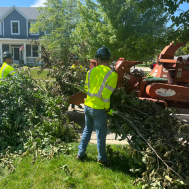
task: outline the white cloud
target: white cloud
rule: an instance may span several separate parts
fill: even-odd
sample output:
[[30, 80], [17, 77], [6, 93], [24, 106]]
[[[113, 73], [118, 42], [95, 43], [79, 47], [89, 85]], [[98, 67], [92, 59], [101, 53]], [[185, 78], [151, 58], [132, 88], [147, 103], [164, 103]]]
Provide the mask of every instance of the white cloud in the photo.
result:
[[46, 6], [42, 3], [44, 3], [48, 0], [36, 0], [33, 5], [29, 6], [32, 7], [43, 7]]

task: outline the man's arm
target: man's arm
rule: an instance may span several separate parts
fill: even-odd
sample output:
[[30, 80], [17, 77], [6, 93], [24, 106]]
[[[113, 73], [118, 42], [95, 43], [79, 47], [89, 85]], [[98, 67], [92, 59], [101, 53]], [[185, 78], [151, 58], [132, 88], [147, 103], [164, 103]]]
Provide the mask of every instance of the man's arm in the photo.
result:
[[86, 80], [84, 86], [85, 91], [88, 92], [88, 71], [86, 75]]
[[110, 97], [116, 87], [117, 83], [118, 77], [117, 73], [114, 72], [112, 76], [111, 75], [109, 79], [108, 77], [108, 80], [105, 87], [104, 87], [102, 95], [102, 99], [104, 103], [104, 106], [106, 110], [109, 109], [110, 105]]

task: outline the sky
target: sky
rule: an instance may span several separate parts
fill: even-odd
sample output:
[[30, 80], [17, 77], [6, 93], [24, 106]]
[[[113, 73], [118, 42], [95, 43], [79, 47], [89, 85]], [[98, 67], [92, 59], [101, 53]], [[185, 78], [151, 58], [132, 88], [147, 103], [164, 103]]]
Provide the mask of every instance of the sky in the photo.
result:
[[[47, 1], [45, 0], [0, 0], [0, 7], [12, 7], [14, 5], [17, 7], [34, 7], [43, 6], [43, 3]], [[180, 6], [180, 9], [184, 11], [188, 10], [189, 8], [189, 3], [184, 3], [184, 4]]]
[[0, 7], [12, 7], [14, 5], [17, 7], [36, 7], [43, 6], [43, 3], [47, 1], [45, 0], [6, 0], [8, 1], [4, 0], [0, 0]]
[[[48, 0], [0, 0], [0, 7], [12, 7], [14, 5], [17, 7], [35, 7], [44, 6], [44, 4], [42, 4]], [[189, 3], [185, 3], [187, 2], [183, 3], [182, 6], [181, 4], [179, 8], [184, 11], [188, 10], [189, 8]], [[176, 16], [182, 12], [180, 12], [179, 11], [175, 13], [175, 17]], [[169, 21], [167, 25], [170, 25], [171, 23], [171, 21]], [[93, 0], [95, 1], [97, 0]]]

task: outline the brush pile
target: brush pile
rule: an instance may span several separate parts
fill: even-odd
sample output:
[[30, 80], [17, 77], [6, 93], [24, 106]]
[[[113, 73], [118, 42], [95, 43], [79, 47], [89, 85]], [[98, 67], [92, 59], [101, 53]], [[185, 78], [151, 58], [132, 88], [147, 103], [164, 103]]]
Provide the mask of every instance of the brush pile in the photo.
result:
[[69, 104], [66, 96], [60, 95], [56, 96], [50, 92], [44, 90], [40, 87], [30, 78], [26, 74], [19, 73], [19, 77], [13, 76], [2, 81], [0, 87], [0, 144], [0, 167], [7, 167], [9, 172], [13, 172], [15, 169], [12, 163], [17, 156], [21, 157], [27, 154], [33, 154], [35, 160], [38, 155], [44, 156], [50, 158], [59, 153], [69, 153], [69, 145], [65, 143], [71, 142], [79, 137], [75, 130], [78, 126], [73, 123], [70, 123], [67, 114]]
[[130, 93], [130, 95], [126, 94], [123, 88], [115, 90], [111, 97], [111, 106], [119, 112], [117, 116], [109, 117], [109, 126], [112, 131], [113, 132], [122, 137], [122, 140], [127, 139], [132, 157], [138, 168], [131, 169], [132, 172], [137, 172], [141, 173], [141, 177], [135, 181], [135, 185], [140, 182], [143, 186], [143, 188], [185, 188], [185, 185], [189, 184], [189, 129], [187, 124], [182, 124], [178, 119], [173, 116], [174, 112], [167, 109], [163, 109], [152, 101], [144, 100], [140, 100]]
[[[57, 80], [52, 83], [48, 82], [46, 82], [46, 90], [51, 92], [52, 93], [57, 96], [58, 95], [70, 96], [80, 91], [75, 87], [66, 83], [68, 83], [76, 85], [79, 87], [83, 88], [84, 86], [85, 81], [86, 77], [86, 73], [87, 69], [84, 66], [87, 64], [89, 64], [86, 59], [84, 61], [80, 62], [78, 67], [77, 68], [73, 68], [72, 66], [75, 62], [75, 61], [71, 55], [70, 57], [68, 66], [58, 64], [55, 69], [49, 71], [48, 77], [49, 76], [51, 76], [51, 78], [55, 78]], [[80, 65], [84, 65], [81, 69]]]

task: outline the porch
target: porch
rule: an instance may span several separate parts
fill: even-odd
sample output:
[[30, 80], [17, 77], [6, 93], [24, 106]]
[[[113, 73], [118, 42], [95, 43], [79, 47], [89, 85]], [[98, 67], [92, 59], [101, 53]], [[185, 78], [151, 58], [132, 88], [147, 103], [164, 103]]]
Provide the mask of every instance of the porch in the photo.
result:
[[13, 63], [20, 64], [29, 65], [31, 64], [40, 65], [44, 63], [40, 61], [36, 62], [37, 57], [38, 58], [41, 58], [41, 53], [38, 51], [41, 51], [41, 47], [42, 46], [38, 45], [39, 46], [31, 44], [31, 41], [27, 40], [24, 41], [20, 40], [12, 40], [2, 41], [2, 39], [0, 39], [0, 62], [2, 65], [3, 61], [3, 52], [8, 51], [12, 53], [13, 59]]

